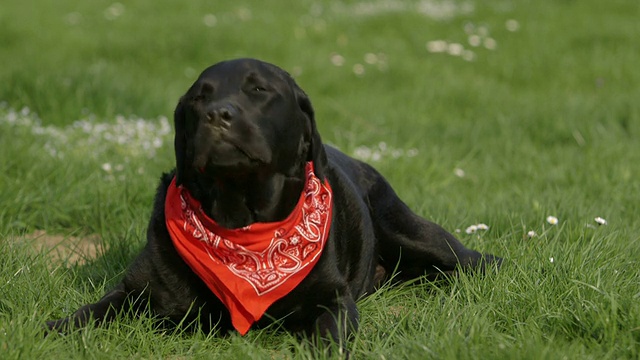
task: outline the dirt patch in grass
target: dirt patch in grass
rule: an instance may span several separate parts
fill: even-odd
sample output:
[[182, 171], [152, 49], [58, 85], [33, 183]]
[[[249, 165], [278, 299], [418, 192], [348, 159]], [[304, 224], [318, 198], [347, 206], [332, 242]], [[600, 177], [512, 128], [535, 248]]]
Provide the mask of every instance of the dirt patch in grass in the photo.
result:
[[42, 230], [39, 230], [25, 236], [21, 239], [37, 252], [43, 252], [51, 259], [52, 263], [58, 264], [64, 262], [70, 265], [77, 264], [83, 264], [89, 260], [93, 259], [102, 254], [104, 249], [100, 243], [100, 237], [96, 235], [92, 235], [84, 237], [79, 237], [49, 234]]

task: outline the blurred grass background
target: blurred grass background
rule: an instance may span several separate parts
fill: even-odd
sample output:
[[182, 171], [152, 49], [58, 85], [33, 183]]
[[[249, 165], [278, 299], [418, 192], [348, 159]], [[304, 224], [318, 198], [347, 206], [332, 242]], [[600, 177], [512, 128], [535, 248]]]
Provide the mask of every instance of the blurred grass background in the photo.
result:
[[[227, 58], [254, 57], [275, 63], [290, 72], [311, 97], [324, 141], [369, 161], [385, 174], [402, 198], [420, 214], [446, 226], [472, 248], [505, 256], [510, 262], [499, 274], [482, 279], [464, 277], [442, 288], [426, 284], [413, 288], [389, 289], [361, 301], [363, 328], [351, 346], [354, 358], [637, 358], [640, 339], [640, 273], [639, 266], [640, 160], [640, 71], [637, 66], [640, 5], [635, 1], [513, 1], [403, 0], [262, 2], [258, 1], [32, 1], [5, 0], [0, 7], [0, 255], [0, 358], [35, 358], [53, 354], [67, 358], [155, 357], [302, 358], [325, 356], [302, 348], [294, 338], [266, 330], [223, 339], [152, 331], [151, 321], [122, 321], [106, 329], [89, 329], [65, 338], [39, 338], [39, 326], [44, 320], [65, 315], [81, 304], [96, 300], [120, 275], [142, 244], [158, 176], [174, 166], [170, 121], [177, 101], [204, 68]], [[109, 251], [84, 265], [52, 266], [44, 253], [33, 253], [21, 237], [37, 230], [72, 236], [98, 234]], [[487, 232], [465, 234], [465, 227], [479, 222], [490, 225]], [[544, 222], [548, 214], [560, 218], [556, 227]], [[604, 217], [609, 225], [598, 227], [593, 218]]]

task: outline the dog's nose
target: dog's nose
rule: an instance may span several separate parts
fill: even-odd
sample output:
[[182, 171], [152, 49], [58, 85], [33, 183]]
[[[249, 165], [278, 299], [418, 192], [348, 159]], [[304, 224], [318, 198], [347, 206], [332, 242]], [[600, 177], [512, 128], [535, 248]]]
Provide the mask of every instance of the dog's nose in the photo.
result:
[[221, 105], [217, 105], [213, 106], [207, 111], [207, 115], [210, 120], [218, 120], [231, 121], [235, 117], [237, 113], [237, 109], [233, 105], [229, 104], [225, 104]]

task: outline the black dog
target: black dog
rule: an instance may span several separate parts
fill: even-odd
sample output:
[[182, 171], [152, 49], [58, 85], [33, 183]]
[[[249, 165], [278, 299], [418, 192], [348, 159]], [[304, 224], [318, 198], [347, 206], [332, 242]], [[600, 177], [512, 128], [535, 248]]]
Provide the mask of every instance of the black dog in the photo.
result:
[[[156, 316], [174, 323], [195, 323], [205, 331], [215, 329], [225, 332], [234, 328], [243, 333], [253, 326], [260, 327], [279, 319], [286, 329], [315, 337], [343, 342], [358, 325], [357, 299], [374, 291], [377, 283], [395, 272], [399, 281], [420, 277], [454, 273], [458, 268], [483, 270], [489, 264], [500, 265], [501, 259], [465, 248], [458, 240], [439, 226], [416, 215], [400, 200], [385, 179], [370, 166], [323, 144], [316, 128], [313, 109], [307, 96], [287, 73], [275, 66], [251, 58], [219, 63], [205, 70], [178, 103], [175, 113], [176, 172], [162, 176], [148, 229], [146, 246], [131, 266], [121, 283], [96, 303], [83, 306], [68, 318], [46, 323], [51, 331], [110, 321], [122, 310], [137, 312], [149, 309]], [[251, 243], [254, 228], [269, 234], [267, 243]]]

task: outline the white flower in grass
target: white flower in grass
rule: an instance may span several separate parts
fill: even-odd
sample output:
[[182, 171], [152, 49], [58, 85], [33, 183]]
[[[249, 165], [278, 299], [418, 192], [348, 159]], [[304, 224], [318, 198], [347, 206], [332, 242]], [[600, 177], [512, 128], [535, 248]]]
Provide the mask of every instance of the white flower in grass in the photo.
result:
[[558, 218], [554, 216], [548, 216], [546, 219], [546, 220], [549, 224], [554, 225], [558, 224]]
[[385, 142], [379, 142], [378, 145], [371, 148], [366, 146], [360, 146], [355, 149], [353, 153], [353, 156], [361, 160], [368, 161], [380, 161], [384, 158], [388, 158], [397, 159], [403, 157], [415, 157], [418, 153], [418, 149], [411, 149], [407, 150], [395, 148], [386, 144]]
[[250, 9], [245, 7], [243, 7], [236, 10], [236, 14], [241, 21], [248, 21], [252, 19], [252, 13]]
[[390, 151], [391, 155], [392, 158], [397, 159], [403, 156], [404, 151], [400, 149], [394, 149]]
[[497, 41], [495, 39], [491, 38], [486, 38], [483, 43], [485, 48], [487, 49], [492, 50], [496, 49], [497, 45]]
[[412, 148], [413, 149], [409, 149], [406, 154], [409, 157], [414, 157], [418, 155], [418, 149]]
[[359, 76], [363, 76], [365, 72], [365, 69], [363, 65], [358, 63], [354, 65], [352, 69], [355, 75]]
[[527, 232], [527, 236], [528, 238], [532, 238], [537, 236], [536, 232], [532, 230], [531, 230]]
[[203, 18], [203, 22], [205, 26], [210, 27], [214, 27], [217, 23], [218, 19], [217, 19], [216, 15], [209, 13], [210, 14], [206, 14]]
[[513, 32], [517, 31], [520, 27], [520, 25], [518, 21], [513, 19], [510, 19], [506, 21], [505, 26], [507, 30]]
[[473, 34], [468, 37], [468, 42], [471, 46], [476, 47], [480, 46], [482, 41], [481, 37], [479, 35]]
[[377, 63], [378, 61], [378, 57], [376, 54], [372, 53], [366, 53], [364, 56], [364, 61], [368, 64], [372, 65]]
[[111, 163], [103, 163], [101, 167], [104, 172], [110, 173], [112, 171], [112, 167]]
[[82, 19], [82, 14], [81, 14], [78, 12], [73, 12], [69, 13], [64, 17], [67, 24], [72, 25], [77, 25]]
[[607, 221], [603, 218], [599, 217], [597, 217], [593, 220], [596, 220], [594, 221], [600, 225], [607, 225]]
[[464, 170], [459, 168], [455, 168], [454, 171], [455, 176], [461, 178], [465, 177], [465, 172]]
[[462, 58], [466, 61], [474, 61], [475, 59], [475, 54], [473, 51], [469, 50], [465, 50], [462, 55]]
[[457, 56], [461, 56], [463, 53], [464, 49], [463, 45], [462, 45], [458, 43], [452, 43], [447, 45], [447, 51], [450, 55]]
[[357, 158], [362, 160], [366, 160], [370, 159], [372, 153], [371, 149], [365, 146], [359, 146], [353, 151], [353, 156]]
[[434, 53], [439, 53], [447, 51], [448, 45], [446, 41], [442, 40], [433, 40], [435, 41], [431, 41], [427, 42], [426, 47], [429, 52]]
[[475, 233], [480, 230], [485, 231], [489, 229], [489, 226], [483, 223], [478, 224], [472, 225], [466, 228], [465, 231], [467, 234], [471, 234]]
[[6, 121], [10, 124], [15, 124], [17, 120], [18, 117], [16, 112], [12, 110], [6, 116]]
[[345, 58], [341, 55], [336, 53], [333, 53], [330, 58], [331, 61], [334, 66], [339, 66], [337, 67], [343, 66], [345, 62]]
[[489, 229], [489, 226], [483, 223], [481, 223], [476, 225], [478, 230], [483, 230], [485, 231]]
[[549, 260], [551, 263], [554, 263], [554, 258], [552, 257], [550, 257]]
[[117, 2], [115, 3], [114, 3], [104, 10], [103, 14], [106, 19], [111, 21], [116, 19], [124, 14], [125, 8], [123, 4]]

